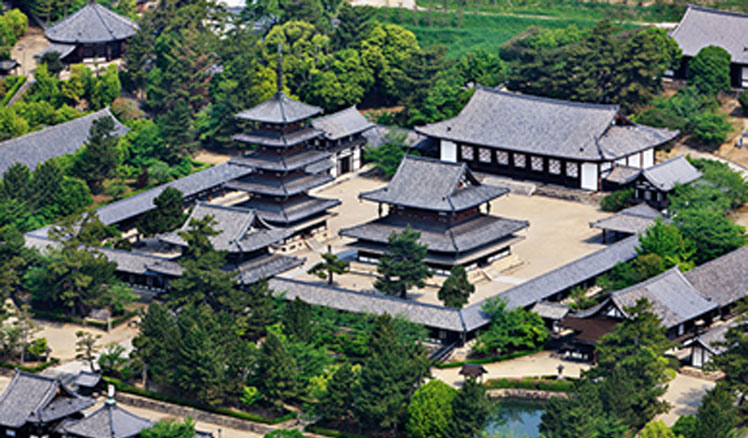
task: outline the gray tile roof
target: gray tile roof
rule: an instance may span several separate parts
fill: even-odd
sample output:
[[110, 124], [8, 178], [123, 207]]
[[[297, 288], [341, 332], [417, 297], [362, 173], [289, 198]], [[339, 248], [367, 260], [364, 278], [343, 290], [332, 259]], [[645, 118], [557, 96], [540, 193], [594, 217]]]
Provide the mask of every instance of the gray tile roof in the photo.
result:
[[371, 122], [358, 111], [355, 106], [351, 107], [329, 115], [314, 120], [310, 123], [313, 127], [324, 132], [324, 136], [329, 140], [336, 140], [350, 135], [359, 134], [372, 128], [376, 125]]
[[306, 195], [301, 195], [292, 198], [285, 202], [278, 203], [255, 198], [241, 204], [249, 208], [255, 209], [260, 217], [269, 222], [287, 224], [299, 221], [325, 211], [342, 203], [339, 200], [318, 198]]
[[107, 401], [105, 405], [93, 413], [80, 420], [74, 421], [67, 421], [60, 428], [62, 433], [78, 437], [89, 438], [129, 438], [138, 436], [143, 429], [150, 428], [155, 424], [152, 421], [138, 416], [127, 411], [114, 404]]
[[77, 45], [71, 44], [67, 44], [51, 43], [41, 51], [41, 52], [34, 56], [35, 59], [40, 59], [47, 53], [56, 52], [59, 54], [59, 58], [63, 59], [72, 53], [75, 49]]
[[373, 191], [360, 193], [359, 197], [371, 201], [436, 211], [458, 211], [477, 206], [483, 203], [488, 202], [509, 192], [508, 188], [501, 186], [486, 185], [477, 180], [464, 163], [450, 163], [430, 158], [410, 156], [406, 155], [401, 162], [394, 176], [387, 186]]
[[623, 185], [627, 184], [631, 182], [637, 178], [641, 173], [642, 169], [634, 167], [621, 165], [617, 165], [605, 178], [605, 180], [616, 184]]
[[748, 247], [745, 246], [686, 272], [685, 276], [702, 295], [716, 302], [721, 306], [726, 306], [734, 303], [748, 295]]
[[389, 296], [345, 289], [314, 283], [276, 277], [269, 282], [270, 287], [279, 294], [283, 294], [285, 299], [292, 300], [297, 297], [306, 302], [313, 305], [320, 305], [343, 311], [358, 313], [370, 313], [375, 315], [388, 314], [393, 316], [399, 315], [414, 323], [430, 327], [459, 332], [464, 330], [459, 310], [441, 306], [421, 303]]
[[[673, 139], [679, 133], [663, 129], [655, 129], [631, 123], [620, 114], [618, 105], [601, 105], [573, 102], [520, 94], [478, 86], [470, 101], [455, 118], [415, 128], [417, 132], [433, 137], [452, 141], [493, 147], [527, 153], [564, 158], [594, 161], [608, 160], [621, 157], [653, 147]], [[616, 126], [624, 122], [629, 126]]]
[[653, 312], [662, 320], [662, 324], [668, 329], [693, 319], [718, 308], [718, 303], [704, 297], [692, 285], [677, 266], [655, 277], [630, 287], [613, 293], [610, 299], [622, 313], [625, 307], [634, 306], [639, 299], [646, 298], [653, 306]]
[[256, 174], [250, 175], [246, 178], [236, 180], [226, 183], [225, 188], [270, 196], [285, 197], [297, 195], [305, 192], [311, 189], [327, 183], [334, 179], [328, 174], [324, 173], [308, 174], [310, 173], [302, 173], [294, 175], [288, 175], [278, 176], [270, 174]]
[[[279, 242], [290, 236], [294, 232], [290, 230], [271, 227], [262, 221], [253, 210], [236, 207], [230, 207], [199, 202], [195, 205], [188, 219], [178, 231], [188, 231], [191, 219], [201, 219], [209, 215], [213, 216], [217, 223], [214, 228], [221, 233], [216, 236], [212, 236], [210, 240], [216, 250], [232, 253], [250, 252], [258, 250]], [[177, 231], [160, 235], [158, 239], [171, 244], [182, 246], [187, 246], [186, 242], [180, 237]]]
[[72, 44], [89, 43], [99, 43], [123, 40], [134, 36], [138, 27], [130, 20], [100, 5], [93, 1], [61, 21], [45, 30], [45, 35], [51, 42]]
[[240, 282], [247, 284], [253, 283], [263, 278], [270, 278], [281, 273], [285, 272], [300, 266], [305, 262], [305, 258], [292, 257], [279, 254], [272, 254], [253, 260], [249, 261], [237, 267]]
[[97, 385], [101, 380], [101, 374], [85, 371], [81, 371], [76, 377], [74, 381], [75, 385], [79, 386], [89, 387], [93, 387]]
[[733, 63], [748, 64], [748, 19], [748, 15], [689, 5], [676, 29], [672, 31], [670, 35], [679, 45], [685, 56], [693, 57], [703, 48], [712, 45], [724, 48], [731, 56]]
[[727, 331], [732, 327], [738, 324], [738, 321], [732, 320], [734, 321], [714, 327], [712, 327], [685, 345], [686, 346], [694, 343], [698, 343], [714, 354], [719, 355], [726, 351], [726, 348], [720, 345], [715, 345], [715, 344], [724, 342]]
[[590, 227], [594, 228], [632, 234], [641, 233], [654, 223], [655, 219], [662, 214], [644, 202], [636, 205], [622, 210], [610, 216], [590, 223]]
[[329, 159], [331, 155], [329, 152], [309, 149], [306, 149], [289, 155], [285, 155], [264, 151], [257, 151], [241, 157], [234, 157], [229, 162], [233, 165], [244, 166], [256, 169], [260, 169], [272, 171], [292, 171], [304, 168], [312, 164]]
[[19, 428], [27, 423], [42, 423], [55, 420], [90, 407], [95, 403], [92, 399], [79, 396], [67, 390], [58, 380], [17, 370], [13, 378], [4, 393], [0, 395], [0, 425], [10, 428]]
[[167, 187], [173, 187], [179, 189], [186, 198], [193, 196], [210, 189], [218, 187], [229, 181], [249, 174], [253, 171], [247, 167], [230, 165], [226, 162], [162, 185], [130, 197], [120, 200], [99, 208], [97, 212], [101, 221], [108, 225], [114, 224], [139, 215], [155, 207], [152, 201]]
[[701, 178], [701, 173], [694, 167], [690, 164], [684, 156], [680, 155], [643, 170], [640, 175], [660, 190], [665, 191], [669, 191], [673, 189], [676, 184], [686, 184]]
[[531, 309], [532, 312], [536, 313], [540, 316], [545, 319], [556, 320], [560, 320], [567, 316], [570, 312], [570, 308], [563, 304], [554, 302], [544, 301], [540, 301], [534, 305]]
[[339, 235], [383, 244], [387, 244], [389, 236], [394, 232], [399, 233], [403, 231], [410, 225], [412, 229], [421, 233], [419, 243], [428, 247], [429, 251], [435, 251], [449, 253], [456, 253], [467, 252], [475, 249], [504, 239], [516, 232], [528, 227], [530, 222], [525, 221], [508, 219], [489, 215], [478, 215], [454, 225], [428, 223], [410, 220], [392, 215], [388, 215], [368, 223], [340, 230]]
[[115, 119], [108, 108], [63, 123], [52, 126], [15, 138], [0, 143], [0, 173], [4, 172], [15, 163], [21, 163], [27, 165], [32, 171], [39, 164], [51, 158], [74, 153], [88, 140], [89, 132], [94, 120], [108, 116], [114, 118], [115, 128], [115, 135], [119, 136], [130, 130]]
[[238, 113], [236, 117], [242, 120], [280, 124], [286, 124], [301, 121], [322, 113], [322, 108], [315, 106], [306, 104], [296, 100], [292, 99], [281, 92], [277, 92], [273, 97], [262, 103], [250, 109]]
[[322, 131], [308, 127], [295, 130], [285, 133], [274, 131], [264, 130], [260, 130], [233, 135], [232, 139], [243, 143], [273, 147], [282, 147], [284, 148], [294, 146], [314, 139], [323, 135]]

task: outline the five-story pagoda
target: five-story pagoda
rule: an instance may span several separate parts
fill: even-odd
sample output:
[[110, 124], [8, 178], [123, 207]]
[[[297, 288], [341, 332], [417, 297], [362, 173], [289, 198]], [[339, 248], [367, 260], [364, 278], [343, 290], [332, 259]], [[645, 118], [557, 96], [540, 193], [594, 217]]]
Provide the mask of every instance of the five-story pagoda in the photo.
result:
[[333, 180], [328, 172], [331, 167], [330, 153], [313, 149], [314, 143], [323, 133], [309, 125], [310, 119], [322, 112], [321, 108], [303, 103], [288, 97], [282, 90], [281, 52], [279, 48], [277, 91], [272, 98], [254, 107], [239, 113], [236, 118], [252, 123], [254, 129], [234, 136], [234, 140], [251, 145], [255, 150], [240, 157], [234, 158], [229, 163], [253, 168], [253, 172], [243, 178], [226, 183], [226, 188], [247, 192], [250, 197], [242, 206], [255, 210], [260, 217], [269, 224], [293, 229], [295, 238], [324, 233], [327, 229], [328, 210], [340, 204], [340, 200], [318, 198], [307, 194], [309, 190]]

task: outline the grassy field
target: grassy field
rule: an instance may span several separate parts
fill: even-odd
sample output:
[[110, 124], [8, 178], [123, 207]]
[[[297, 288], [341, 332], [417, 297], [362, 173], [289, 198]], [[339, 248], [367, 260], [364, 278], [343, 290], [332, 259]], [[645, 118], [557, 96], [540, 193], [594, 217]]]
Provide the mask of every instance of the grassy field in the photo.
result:
[[[461, 19], [457, 13], [431, 13], [433, 18], [429, 18], [429, 12], [423, 11], [415, 11], [393, 8], [382, 8], [378, 10], [382, 21], [403, 25], [415, 34], [422, 48], [435, 44], [443, 44], [449, 48], [448, 57], [458, 57], [469, 51], [481, 48], [495, 53], [500, 45], [533, 26], [540, 26], [550, 28], [562, 28], [573, 24], [581, 28], [589, 28], [595, 25], [599, 19], [566, 18], [544, 19], [544, 18], [464, 13], [462, 19], [462, 26], [458, 25]], [[632, 24], [621, 25], [622, 30], [637, 27]], [[433, 22], [433, 26], [429, 26], [429, 22]]]

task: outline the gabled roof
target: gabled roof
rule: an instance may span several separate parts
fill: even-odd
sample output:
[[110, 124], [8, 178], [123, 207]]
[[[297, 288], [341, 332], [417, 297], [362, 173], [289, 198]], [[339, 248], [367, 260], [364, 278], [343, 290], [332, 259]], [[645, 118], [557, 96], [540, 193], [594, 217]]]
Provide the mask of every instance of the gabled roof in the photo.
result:
[[620, 185], [625, 185], [631, 182], [637, 178], [641, 173], [642, 169], [636, 167], [621, 165], [616, 165], [610, 173], [604, 178], [606, 181], [614, 183]]
[[657, 217], [661, 217], [661, 213], [656, 210], [645, 203], [641, 203], [636, 205], [622, 210], [612, 215], [590, 223], [590, 227], [599, 229], [614, 231], [624, 233], [634, 234], [642, 232], [652, 225]]
[[569, 307], [561, 303], [546, 301], [540, 301], [532, 307], [531, 311], [538, 314], [541, 318], [553, 320], [560, 320], [566, 317], [570, 311]]
[[260, 217], [267, 221], [274, 223], [290, 224], [296, 222], [301, 221], [339, 205], [342, 201], [335, 199], [325, 199], [304, 195], [294, 197], [284, 202], [276, 202], [255, 198], [249, 200], [244, 205], [249, 208], [255, 209]]
[[[202, 219], [207, 216], [213, 216], [217, 224], [214, 228], [219, 234], [210, 238], [211, 242], [216, 250], [233, 253], [244, 252], [250, 252], [267, 247], [288, 237], [293, 231], [271, 227], [258, 217], [254, 210], [198, 202], [179, 231], [188, 231], [191, 219]], [[171, 232], [160, 236], [159, 240], [172, 244], [182, 246], [188, 246], [177, 232]]]
[[99, 43], [123, 40], [134, 36], [138, 27], [130, 20], [98, 4], [93, 0], [90, 3], [56, 24], [46, 29], [45, 36], [51, 41], [57, 43]]
[[322, 108], [304, 103], [291, 98], [286, 95], [282, 92], [277, 92], [273, 97], [252, 108], [242, 111], [236, 115], [237, 119], [259, 122], [278, 124], [287, 124], [301, 121], [322, 113]]
[[351, 135], [361, 133], [375, 126], [375, 124], [371, 122], [358, 111], [355, 106], [351, 107], [329, 115], [314, 120], [310, 123], [313, 127], [324, 132], [324, 136], [330, 140], [336, 140]]
[[733, 63], [748, 64], [748, 14], [743, 14], [689, 5], [680, 22], [670, 35], [679, 45], [685, 56], [693, 57], [702, 49], [711, 45], [722, 47], [730, 54]]
[[686, 184], [701, 178], [701, 174], [696, 168], [692, 166], [684, 156], [680, 155], [645, 169], [642, 171], [641, 176], [660, 190], [665, 191], [669, 191], [673, 189], [676, 184]]
[[458, 142], [500, 148], [519, 152], [564, 158], [597, 161], [615, 159], [659, 145], [672, 139], [679, 133], [663, 129], [657, 129], [634, 124], [621, 115], [617, 105], [603, 105], [573, 102], [521, 94], [478, 86], [470, 101], [456, 117], [443, 121], [416, 128], [417, 132], [433, 137]]
[[670, 328], [700, 316], [718, 308], [718, 303], [704, 297], [691, 284], [677, 266], [655, 277], [625, 289], [613, 293], [610, 299], [621, 312], [625, 313], [624, 308], [634, 306], [639, 299], [646, 298], [653, 306], [653, 312], [659, 317], [666, 328]]
[[105, 405], [93, 413], [80, 420], [65, 422], [60, 428], [63, 433], [78, 437], [89, 438], [129, 438], [137, 436], [144, 429], [152, 427], [155, 424], [151, 421], [133, 414], [111, 402], [107, 401]]
[[29, 133], [23, 136], [10, 139], [0, 143], [0, 174], [16, 163], [26, 164], [32, 171], [38, 165], [51, 158], [74, 153], [88, 140], [89, 132], [94, 120], [108, 116], [113, 118], [115, 126], [114, 136], [120, 136], [130, 130], [122, 124], [112, 115], [108, 107], [99, 111], [62, 123]]
[[727, 349], [723, 346], [714, 344], [725, 342], [725, 336], [728, 330], [740, 322], [733, 320], [731, 322], [714, 327], [709, 328], [708, 330], [683, 346], [691, 345], [695, 343], [699, 344], [708, 350], [713, 354], [718, 355], [723, 353]]
[[43, 423], [56, 420], [83, 410], [93, 405], [94, 401], [90, 398], [78, 396], [67, 389], [56, 379], [33, 374], [18, 370], [5, 391], [0, 397], [0, 425], [16, 429], [27, 423]]
[[427, 210], [442, 211], [458, 211], [477, 206], [483, 203], [488, 202], [509, 192], [509, 188], [483, 184], [474, 177], [472, 173], [464, 163], [451, 163], [429, 158], [405, 155], [388, 186], [373, 191], [360, 193], [359, 197], [371, 201]]
[[690, 270], [684, 274], [693, 286], [704, 296], [718, 303], [723, 307], [734, 303], [748, 295], [748, 245], [738, 249]]
[[101, 379], [101, 374], [86, 371], [82, 371], [75, 377], [74, 384], [80, 387], [94, 387], [100, 383]]

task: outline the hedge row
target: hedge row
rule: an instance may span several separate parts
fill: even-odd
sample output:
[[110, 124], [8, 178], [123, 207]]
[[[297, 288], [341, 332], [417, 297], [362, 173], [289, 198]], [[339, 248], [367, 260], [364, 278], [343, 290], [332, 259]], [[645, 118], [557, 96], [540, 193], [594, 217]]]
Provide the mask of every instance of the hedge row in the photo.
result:
[[267, 418], [260, 415], [238, 411], [222, 407], [215, 407], [172, 396], [167, 395], [126, 384], [115, 378], [105, 376], [103, 379], [114, 386], [118, 391], [156, 400], [201, 410], [216, 414], [228, 416], [243, 420], [272, 425], [278, 424], [296, 418], [297, 412], [289, 412], [281, 417], [273, 418]]
[[532, 377], [528, 378], [515, 379], [507, 378], [490, 379], [484, 384], [490, 389], [520, 389], [539, 390], [555, 392], [570, 392], [573, 388], [574, 382], [570, 380], [563, 380], [539, 378]]
[[331, 429], [322, 428], [316, 425], [310, 425], [305, 426], [305, 431], [316, 434], [330, 437], [335, 438], [367, 438], [360, 435], [343, 432]]
[[8, 103], [28, 79], [24, 76], [9, 76], [6, 80], [12, 78], [16, 78], [14, 83], [0, 102], [0, 106], [6, 106]]
[[0, 362], [0, 367], [8, 369], [16, 369], [27, 372], [32, 373], [37, 373], [42, 371], [52, 366], [59, 364], [60, 360], [53, 357], [47, 361], [40, 364], [35, 367], [29, 367], [17, 364], [10, 363], [4, 362]]
[[542, 347], [538, 349], [511, 353], [509, 354], [469, 360], [456, 362], [442, 363], [436, 364], [436, 368], [443, 369], [460, 367], [466, 364], [471, 364], [478, 365], [494, 363], [517, 358], [537, 353], [542, 351]]
[[[104, 330], [107, 330], [108, 326], [107, 322], [93, 321], [82, 318], [74, 317], [58, 313], [48, 312], [35, 309], [32, 309], [31, 312], [36, 318], [53, 322], [78, 324], [78, 325], [94, 327]], [[133, 310], [122, 315], [111, 320], [111, 327], [115, 328], [138, 314], [138, 310]]]

